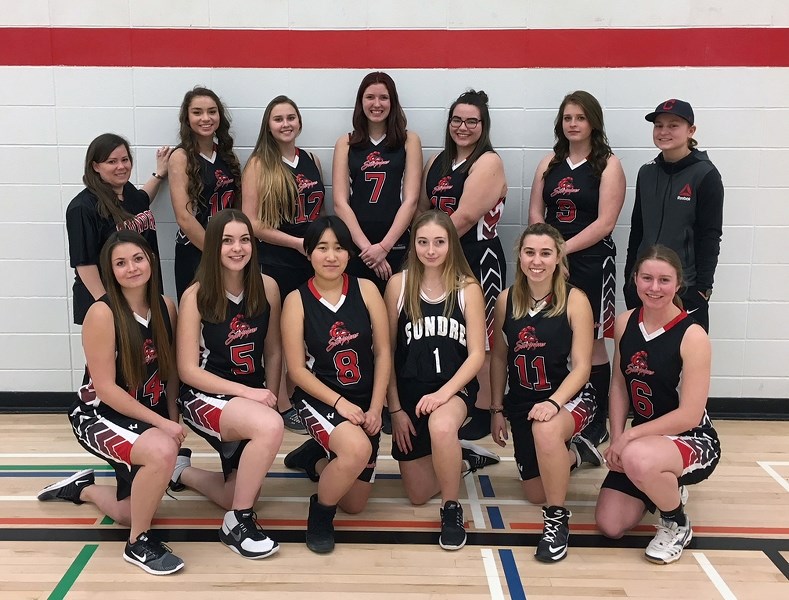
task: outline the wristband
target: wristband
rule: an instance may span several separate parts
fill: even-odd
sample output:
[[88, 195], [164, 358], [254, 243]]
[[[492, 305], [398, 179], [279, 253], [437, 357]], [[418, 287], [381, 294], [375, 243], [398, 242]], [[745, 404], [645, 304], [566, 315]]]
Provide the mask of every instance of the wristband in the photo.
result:
[[560, 410], [561, 410], [561, 406], [555, 401], [551, 398], [549, 398], [543, 401], [548, 402], [555, 406], [557, 410], [557, 415]]
[[152, 174], [152, 176], [159, 180], [163, 180], [167, 177], [166, 176], [160, 175], [156, 172], [154, 171]]
[[504, 410], [503, 407], [492, 407], [492, 405], [489, 409], [490, 414], [492, 415], [496, 414], [503, 413]]
[[338, 397], [333, 405], [333, 409], [336, 409], [336, 407], [338, 403], [343, 397], [342, 395], [338, 396]]
[[394, 411], [390, 411], [389, 413], [390, 415], [403, 411], [403, 408], [401, 408], [399, 409]]

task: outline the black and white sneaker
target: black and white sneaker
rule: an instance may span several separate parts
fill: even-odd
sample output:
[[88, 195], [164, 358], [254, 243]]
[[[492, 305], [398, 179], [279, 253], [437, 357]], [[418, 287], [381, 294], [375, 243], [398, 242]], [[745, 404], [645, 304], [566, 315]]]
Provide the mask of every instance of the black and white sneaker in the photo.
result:
[[690, 520], [686, 517], [686, 525], [680, 525], [672, 520], [660, 518], [659, 524], [656, 526], [657, 532], [646, 548], [645, 555], [646, 559], [657, 564], [668, 564], [677, 560], [681, 557], [684, 548], [688, 546], [692, 539], [692, 530]]
[[220, 541], [238, 554], [246, 558], [253, 559], [265, 558], [279, 551], [279, 545], [262, 531], [258, 523], [256, 513], [251, 509], [246, 510], [227, 511], [219, 535]]
[[583, 464], [590, 464], [596, 467], [601, 466], [604, 460], [602, 455], [592, 442], [583, 436], [579, 435], [572, 438], [570, 443], [570, 447], [576, 455], [576, 469]]
[[186, 486], [180, 482], [180, 478], [183, 472], [186, 468], [191, 466], [191, 458], [192, 450], [188, 448], [180, 448], [179, 450], [174, 469], [171, 479], [168, 485], [169, 489], [174, 492], [179, 492], [184, 490]]
[[464, 476], [471, 472], [476, 471], [485, 467], [500, 463], [500, 457], [493, 452], [471, 442], [466, 440], [460, 440], [463, 463], [463, 468], [462, 472]]
[[37, 498], [40, 501], [60, 500], [72, 502], [77, 505], [85, 503], [80, 498], [81, 491], [87, 487], [95, 484], [94, 469], [87, 469], [78, 472], [67, 478], [47, 486], [38, 493]]
[[462, 507], [457, 501], [448, 500], [440, 510], [441, 526], [441, 531], [439, 539], [439, 544], [442, 549], [449, 550], [459, 550], [465, 545], [467, 537], [464, 525], [464, 520]]
[[580, 436], [587, 440], [596, 447], [608, 441], [610, 436], [605, 423], [605, 419], [600, 421], [594, 421], [588, 425], [580, 434]]
[[280, 414], [284, 423], [285, 428], [294, 433], [305, 435], [308, 433], [298, 416], [298, 414], [295, 408], [291, 408]]
[[488, 411], [476, 407], [472, 407], [469, 412], [466, 422], [459, 429], [458, 435], [461, 440], [468, 440], [475, 441], [486, 437], [491, 434], [490, 423], [490, 415]]
[[152, 575], [166, 575], [176, 572], [184, 567], [184, 562], [172, 552], [168, 546], [160, 541], [151, 539], [148, 532], [142, 532], [133, 543], [127, 541], [123, 555], [124, 560], [139, 567]]
[[557, 506], [543, 507], [544, 530], [535, 552], [535, 558], [542, 562], [550, 563], [559, 561], [565, 558], [568, 550], [569, 530], [569, 519], [572, 513], [565, 508]]

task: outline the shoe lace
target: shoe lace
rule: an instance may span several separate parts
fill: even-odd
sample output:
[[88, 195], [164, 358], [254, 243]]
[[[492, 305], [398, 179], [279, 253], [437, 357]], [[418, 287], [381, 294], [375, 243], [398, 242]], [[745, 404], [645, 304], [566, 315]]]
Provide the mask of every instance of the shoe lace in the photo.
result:
[[241, 518], [237, 518], [241, 532], [248, 534], [249, 537], [255, 540], [260, 540], [266, 537], [261, 528], [257, 520], [257, 515], [255, 511], [244, 514]]
[[443, 510], [442, 520], [444, 524], [451, 525], [463, 528], [463, 519], [462, 512], [459, 505], [456, 506], [445, 508]]
[[544, 522], [543, 539], [551, 543], [555, 541], [558, 534], [563, 524], [561, 516], [551, 516], [545, 515]]
[[138, 538], [138, 542], [142, 545], [145, 552], [151, 554], [156, 558], [159, 558], [165, 554], [173, 552], [168, 545], [161, 541], [150, 536], [150, 534], [146, 534], [143, 539]]
[[655, 545], [662, 547], [667, 547], [673, 544], [676, 536], [676, 529], [671, 527], [671, 525], [664, 522], [659, 523], [661, 524], [655, 525], [657, 532], [652, 542]]

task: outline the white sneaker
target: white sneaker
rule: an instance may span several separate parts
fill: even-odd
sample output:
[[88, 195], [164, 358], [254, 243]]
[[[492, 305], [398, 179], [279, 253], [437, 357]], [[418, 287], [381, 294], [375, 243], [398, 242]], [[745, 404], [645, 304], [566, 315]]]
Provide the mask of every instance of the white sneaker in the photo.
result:
[[681, 526], [670, 520], [660, 519], [660, 524], [656, 526], [658, 532], [647, 547], [645, 553], [646, 559], [657, 564], [668, 564], [677, 560], [681, 557], [684, 548], [687, 547], [692, 539], [692, 530], [689, 518], [686, 515], [686, 526]]

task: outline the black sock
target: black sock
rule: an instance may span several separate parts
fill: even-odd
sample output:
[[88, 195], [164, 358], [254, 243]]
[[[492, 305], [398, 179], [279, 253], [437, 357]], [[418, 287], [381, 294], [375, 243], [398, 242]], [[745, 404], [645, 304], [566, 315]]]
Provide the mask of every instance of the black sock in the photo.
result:
[[681, 526], [685, 526], [687, 523], [687, 518], [684, 512], [682, 504], [680, 502], [679, 506], [673, 510], [669, 511], [660, 511], [661, 518], [665, 520], [669, 520], [674, 522]]
[[595, 389], [597, 406], [597, 411], [594, 420], [597, 423], [605, 423], [608, 411], [608, 399], [610, 386], [611, 370], [611, 366], [609, 362], [592, 366], [589, 380]]

